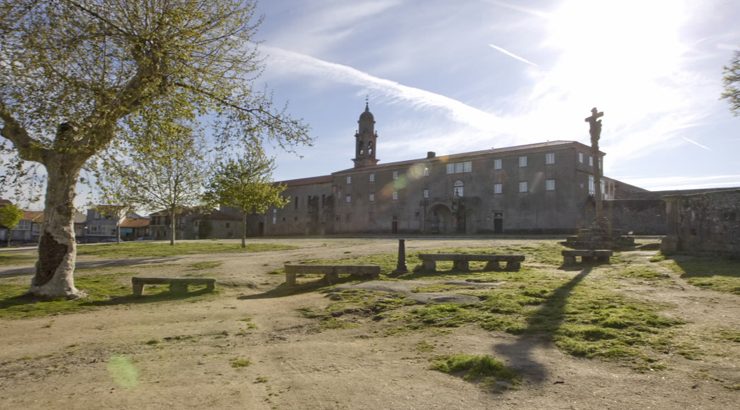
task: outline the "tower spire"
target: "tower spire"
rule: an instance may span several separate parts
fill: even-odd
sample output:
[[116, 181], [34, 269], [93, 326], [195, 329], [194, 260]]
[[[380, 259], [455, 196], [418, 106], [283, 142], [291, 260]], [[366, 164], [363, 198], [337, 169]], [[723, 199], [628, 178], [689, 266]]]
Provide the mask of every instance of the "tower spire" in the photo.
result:
[[355, 168], [370, 166], [377, 164], [376, 153], [376, 141], [378, 136], [374, 129], [375, 120], [373, 115], [369, 110], [369, 97], [366, 95], [365, 104], [365, 110], [360, 116], [358, 122], [358, 130], [355, 135], [356, 141], [356, 152], [354, 160]]

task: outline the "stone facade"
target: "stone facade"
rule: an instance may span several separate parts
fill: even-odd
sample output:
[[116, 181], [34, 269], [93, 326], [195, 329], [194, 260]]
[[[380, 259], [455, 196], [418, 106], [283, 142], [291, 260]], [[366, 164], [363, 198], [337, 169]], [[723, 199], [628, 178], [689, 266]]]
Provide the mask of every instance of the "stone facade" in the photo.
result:
[[[597, 159], [591, 157], [591, 147], [575, 141], [556, 141], [441, 156], [430, 151], [425, 158], [382, 164], [376, 159], [378, 135], [374, 128], [375, 121], [367, 106], [358, 121], [354, 167], [323, 176], [280, 182], [288, 187], [283, 194], [291, 200], [283, 209], [270, 209], [264, 217], [264, 233], [270, 235], [339, 234], [374, 233], [472, 234], [481, 233], [569, 233], [586, 223], [588, 215], [593, 212], [595, 187], [593, 182], [594, 162], [603, 161], [604, 153]], [[613, 199], [619, 192], [620, 181], [603, 178], [602, 190], [604, 199]]]
[[693, 194], [665, 196], [666, 205], [668, 236], [663, 240], [662, 249], [665, 253], [710, 254], [718, 254], [740, 258], [740, 189], [730, 189], [718, 191]]

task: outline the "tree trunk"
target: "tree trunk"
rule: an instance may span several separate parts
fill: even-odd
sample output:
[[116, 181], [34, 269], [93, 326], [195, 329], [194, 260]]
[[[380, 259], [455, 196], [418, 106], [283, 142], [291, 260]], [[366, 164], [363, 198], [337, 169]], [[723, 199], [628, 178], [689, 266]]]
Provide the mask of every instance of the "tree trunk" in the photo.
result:
[[176, 237], [175, 226], [176, 228], [176, 210], [173, 206], [170, 210], [170, 226], [171, 230], [170, 243], [171, 246], [174, 246]]
[[241, 246], [242, 248], [246, 248], [247, 225], [247, 215], [248, 214], [244, 213], [243, 218], [243, 222], [242, 237]]
[[74, 286], [74, 274], [76, 255], [76, 245], [74, 231], [74, 202], [76, 186], [81, 165], [63, 155], [56, 154], [47, 159], [45, 165], [48, 175], [43, 223], [38, 247], [39, 257], [29, 293], [46, 298], [79, 298], [87, 295]]

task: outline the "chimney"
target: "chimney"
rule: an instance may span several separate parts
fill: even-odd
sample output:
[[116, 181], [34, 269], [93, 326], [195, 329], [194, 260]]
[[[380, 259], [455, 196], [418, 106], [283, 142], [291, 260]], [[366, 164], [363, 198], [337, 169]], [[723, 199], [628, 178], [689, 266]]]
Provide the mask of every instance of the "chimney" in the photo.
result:
[[428, 151], [427, 154], [427, 159], [434, 158], [436, 155], [436, 153], [432, 151]]

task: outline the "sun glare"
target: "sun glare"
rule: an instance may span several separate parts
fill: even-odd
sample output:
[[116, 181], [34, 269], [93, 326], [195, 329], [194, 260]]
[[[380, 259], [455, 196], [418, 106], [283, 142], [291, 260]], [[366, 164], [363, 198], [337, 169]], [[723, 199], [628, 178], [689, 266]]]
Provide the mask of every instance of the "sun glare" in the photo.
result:
[[622, 103], [639, 97], [644, 104], [661, 104], [671, 97], [654, 84], [669, 78], [677, 68], [685, 49], [680, 40], [679, 31], [686, 17], [681, 2], [668, 0], [643, 1], [635, 0], [600, 2], [581, 0], [568, 0], [550, 16], [546, 45], [559, 51], [561, 57], [552, 72], [561, 84], [566, 84], [571, 92], [579, 92], [587, 95], [598, 91], [600, 101], [609, 100], [613, 103]]

